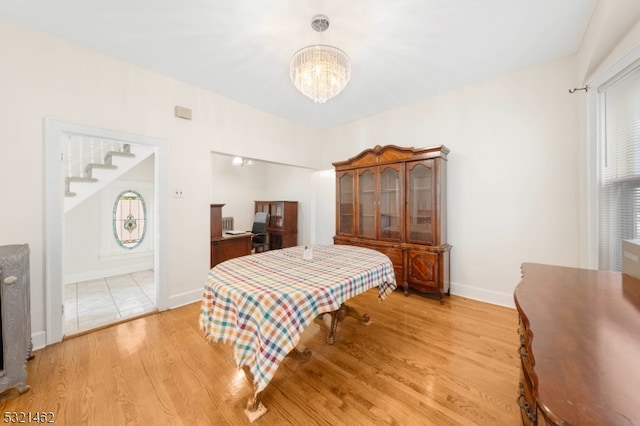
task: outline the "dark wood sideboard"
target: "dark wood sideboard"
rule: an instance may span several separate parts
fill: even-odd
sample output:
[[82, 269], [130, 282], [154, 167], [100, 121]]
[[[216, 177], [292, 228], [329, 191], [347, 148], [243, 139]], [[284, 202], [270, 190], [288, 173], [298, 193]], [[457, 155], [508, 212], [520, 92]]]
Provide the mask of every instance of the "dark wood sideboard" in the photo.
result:
[[514, 297], [520, 320], [520, 345], [521, 373], [518, 400], [524, 425], [640, 425], [640, 281], [626, 274], [529, 263], [522, 264], [522, 280], [515, 289]]

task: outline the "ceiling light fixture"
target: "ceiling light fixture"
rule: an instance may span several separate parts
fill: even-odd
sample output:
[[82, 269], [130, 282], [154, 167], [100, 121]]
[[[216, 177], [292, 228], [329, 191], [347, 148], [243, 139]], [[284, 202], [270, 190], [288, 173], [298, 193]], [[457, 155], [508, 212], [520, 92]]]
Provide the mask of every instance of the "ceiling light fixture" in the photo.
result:
[[247, 159], [240, 157], [237, 156], [233, 158], [231, 164], [235, 166], [253, 165], [253, 161], [249, 159]]
[[[293, 83], [299, 91], [317, 103], [323, 103], [339, 94], [345, 87], [350, 80], [351, 70], [350, 60], [346, 53], [335, 47], [324, 45], [312, 45], [299, 50], [293, 56], [290, 63], [290, 76]], [[323, 15], [317, 15], [312, 19], [311, 26], [316, 32], [324, 32], [329, 26], [329, 19]]]

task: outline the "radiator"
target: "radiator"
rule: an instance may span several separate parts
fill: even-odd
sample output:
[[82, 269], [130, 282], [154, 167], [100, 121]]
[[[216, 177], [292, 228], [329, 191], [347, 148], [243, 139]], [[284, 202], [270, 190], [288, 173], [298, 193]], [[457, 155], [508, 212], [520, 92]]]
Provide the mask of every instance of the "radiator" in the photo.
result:
[[26, 382], [27, 377], [26, 362], [31, 356], [32, 348], [30, 318], [30, 279], [29, 260], [30, 252], [28, 244], [21, 245], [10, 245], [0, 246], [0, 329], [1, 333], [0, 346], [0, 393], [10, 388], [16, 388], [21, 394], [30, 388]]
[[232, 217], [222, 217], [222, 227], [223, 231], [230, 230], [234, 230], [234, 218]]

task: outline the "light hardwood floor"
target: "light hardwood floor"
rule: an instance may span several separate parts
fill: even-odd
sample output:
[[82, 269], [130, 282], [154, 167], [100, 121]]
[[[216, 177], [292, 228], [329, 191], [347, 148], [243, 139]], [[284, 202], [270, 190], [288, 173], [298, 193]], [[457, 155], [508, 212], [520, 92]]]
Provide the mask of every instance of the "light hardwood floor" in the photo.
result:
[[[372, 323], [366, 327], [349, 317], [339, 324], [336, 344], [325, 344], [322, 328], [312, 323], [303, 336], [302, 343], [312, 350], [312, 358], [305, 364], [286, 358], [261, 397], [268, 412], [255, 421], [254, 425], [519, 425], [520, 421], [516, 400], [519, 374], [517, 315], [516, 310], [451, 296], [441, 305], [435, 300], [412, 294], [406, 299], [398, 290], [382, 303], [377, 302], [377, 290], [373, 289], [350, 300], [348, 304], [370, 314]], [[75, 337], [35, 352], [35, 358], [28, 362], [28, 379], [31, 389], [20, 396], [14, 389], [0, 395], [1, 412], [53, 412], [56, 425], [250, 425], [242, 409], [251, 391], [241, 369], [235, 368], [231, 346], [206, 342], [199, 328], [199, 303], [183, 307], [147, 316]]]

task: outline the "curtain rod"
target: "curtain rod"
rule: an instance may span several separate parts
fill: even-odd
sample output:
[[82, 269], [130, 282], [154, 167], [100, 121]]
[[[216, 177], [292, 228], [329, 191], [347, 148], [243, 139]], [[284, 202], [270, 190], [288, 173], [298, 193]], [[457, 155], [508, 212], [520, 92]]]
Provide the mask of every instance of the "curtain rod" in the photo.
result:
[[580, 88], [569, 89], [569, 93], [572, 94], [578, 91], [585, 90], [583, 91], [588, 92], [589, 87], [587, 84], [587, 86]]

